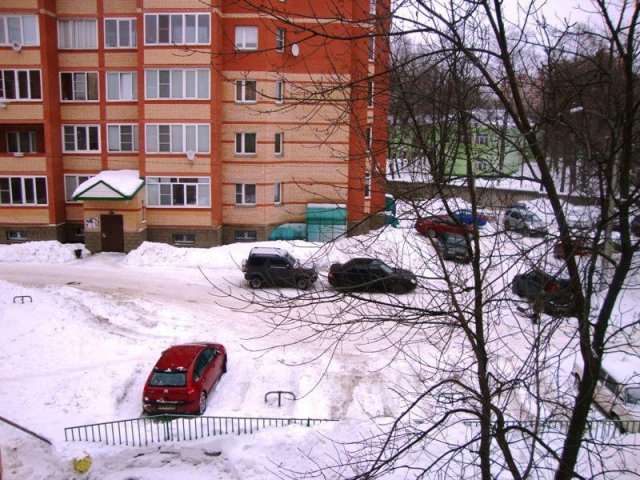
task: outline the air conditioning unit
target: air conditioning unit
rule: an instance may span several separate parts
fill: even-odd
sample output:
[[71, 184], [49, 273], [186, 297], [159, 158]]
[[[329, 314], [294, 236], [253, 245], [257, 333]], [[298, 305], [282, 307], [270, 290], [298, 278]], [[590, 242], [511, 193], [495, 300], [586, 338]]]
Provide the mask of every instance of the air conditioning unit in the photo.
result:
[[20, 52], [22, 50], [23, 46], [20, 42], [14, 41], [15, 42], [11, 42], [11, 46], [12, 50], [16, 52]]
[[13, 156], [16, 157], [23, 157], [24, 155], [24, 153], [22, 152], [13, 152]]
[[186, 156], [189, 161], [193, 161], [195, 159], [196, 153], [195, 151], [191, 150], [187, 150], [186, 152]]

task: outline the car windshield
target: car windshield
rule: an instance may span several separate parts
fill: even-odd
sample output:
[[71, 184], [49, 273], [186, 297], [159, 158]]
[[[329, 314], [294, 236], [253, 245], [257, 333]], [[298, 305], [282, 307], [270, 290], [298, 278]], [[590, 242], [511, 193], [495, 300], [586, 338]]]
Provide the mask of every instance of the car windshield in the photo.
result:
[[385, 273], [387, 274], [391, 274], [393, 273], [393, 269], [387, 265], [383, 263], [378, 261], [373, 264]]
[[532, 213], [529, 213], [525, 215], [524, 218], [525, 221], [529, 221], [533, 223], [541, 223], [541, 222], [540, 218], [536, 215]]
[[446, 243], [452, 246], [466, 246], [466, 242], [464, 237], [456, 235], [451, 235], [446, 237]]
[[629, 404], [640, 405], [640, 385], [634, 385], [625, 389], [625, 402]]
[[155, 386], [182, 387], [186, 386], [186, 372], [180, 372], [154, 371], [150, 380], [149, 383], [150, 386]]
[[295, 266], [299, 263], [298, 262], [291, 254], [287, 252], [285, 257], [290, 265]]

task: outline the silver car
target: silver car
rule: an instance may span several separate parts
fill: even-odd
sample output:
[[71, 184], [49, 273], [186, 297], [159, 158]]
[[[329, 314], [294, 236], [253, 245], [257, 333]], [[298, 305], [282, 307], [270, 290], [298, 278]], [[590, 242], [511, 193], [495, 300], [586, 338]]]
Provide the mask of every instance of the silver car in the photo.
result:
[[504, 215], [504, 226], [505, 230], [514, 230], [530, 236], [545, 236], [548, 232], [546, 227], [539, 217], [534, 213], [529, 210], [521, 208], [508, 208]]

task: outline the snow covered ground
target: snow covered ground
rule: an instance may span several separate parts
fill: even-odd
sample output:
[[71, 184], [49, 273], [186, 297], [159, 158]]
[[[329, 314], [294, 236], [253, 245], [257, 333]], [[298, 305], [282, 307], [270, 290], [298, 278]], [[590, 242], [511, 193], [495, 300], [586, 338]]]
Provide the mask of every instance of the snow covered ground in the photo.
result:
[[[0, 247], [0, 362], [0, 415], [51, 439], [52, 447], [0, 422], [0, 444], [5, 480], [89, 478], [94, 479], [273, 479], [277, 472], [314, 470], [316, 463], [336, 456], [333, 440], [354, 441], [376, 428], [370, 418], [388, 418], [397, 411], [401, 402], [388, 387], [406, 381], [408, 368], [388, 349], [370, 353], [366, 337], [344, 343], [330, 361], [323, 355], [327, 344], [302, 342], [305, 331], [288, 331], [280, 341], [288, 346], [270, 349], [274, 342], [261, 309], [244, 304], [254, 293], [248, 289], [239, 267], [253, 245], [270, 245], [285, 248], [303, 261], [314, 262], [321, 272], [315, 289], [329, 289], [325, 276], [330, 263], [348, 259], [367, 246], [368, 252], [433, 277], [416, 258], [416, 250], [425, 249], [425, 239], [415, 235], [405, 222], [403, 228], [387, 230], [369, 245], [367, 235], [324, 245], [301, 242], [274, 242], [229, 245], [207, 249], [181, 249], [162, 244], [145, 243], [128, 255], [105, 253], [93, 255], [84, 249], [82, 259], [76, 259], [73, 251], [83, 245], [63, 245], [56, 242], [36, 242]], [[309, 428], [296, 426], [267, 429], [253, 435], [213, 437], [186, 443], [136, 448], [64, 442], [64, 427], [138, 417], [141, 412], [141, 392], [148, 374], [162, 350], [173, 344], [207, 340], [224, 343], [229, 355], [229, 370], [208, 402], [207, 416], [256, 416], [336, 419], [340, 421]], [[495, 255], [515, 255], [517, 249], [495, 251], [495, 226], [488, 225], [482, 240]], [[298, 401], [264, 402], [264, 394], [271, 390], [294, 391]], [[73, 472], [71, 460], [89, 453], [94, 463], [84, 476]], [[543, 251], [535, 254], [538, 240], [522, 239], [537, 261], [553, 263]], [[640, 291], [630, 291], [623, 300], [627, 308], [640, 304]], [[418, 288], [409, 301], [422, 302], [424, 293]], [[14, 303], [14, 297], [29, 296], [33, 302]], [[510, 280], [515, 271], [506, 271], [502, 282]], [[505, 317], [505, 325], [523, 320]]]

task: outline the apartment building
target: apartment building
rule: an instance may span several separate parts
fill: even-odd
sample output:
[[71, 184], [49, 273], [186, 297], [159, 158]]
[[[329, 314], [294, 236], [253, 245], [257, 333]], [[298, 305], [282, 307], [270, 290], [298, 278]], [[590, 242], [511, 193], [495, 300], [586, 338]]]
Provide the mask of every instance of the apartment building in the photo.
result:
[[5, 0], [0, 5], [0, 243], [46, 240], [84, 242], [91, 251], [130, 251], [146, 240], [185, 246], [205, 247], [238, 241], [266, 240], [273, 229], [288, 222], [305, 222], [309, 204], [346, 205], [347, 226], [358, 233], [380, 225], [378, 213], [384, 209], [384, 180], [387, 132], [387, 41], [381, 34], [388, 28], [386, 0], [223, 0], [217, 3], [194, 0]]

